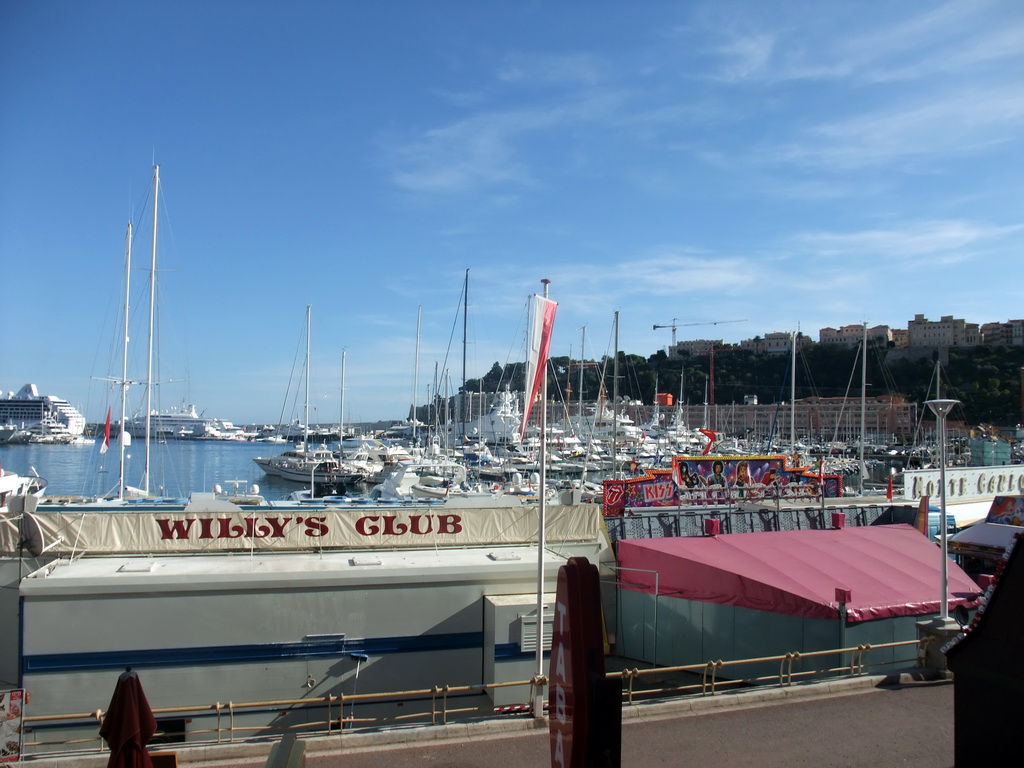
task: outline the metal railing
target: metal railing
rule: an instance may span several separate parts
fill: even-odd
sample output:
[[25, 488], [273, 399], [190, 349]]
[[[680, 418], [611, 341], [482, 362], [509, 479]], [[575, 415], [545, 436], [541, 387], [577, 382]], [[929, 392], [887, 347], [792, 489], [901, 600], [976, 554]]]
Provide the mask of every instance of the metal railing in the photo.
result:
[[614, 542], [624, 539], [648, 539], [704, 536], [704, 522], [708, 519], [718, 519], [722, 534], [731, 533], [804, 530], [823, 530], [831, 527], [830, 513], [841, 512], [846, 513], [846, 525], [853, 527], [869, 526], [895, 504], [888, 502], [864, 506], [830, 506], [827, 510], [811, 505], [800, 507], [763, 507], [756, 509], [737, 509], [721, 507], [682, 510], [653, 507], [643, 508], [641, 514], [605, 517], [604, 522], [610, 539]]
[[[234, 702], [154, 709], [155, 717], [213, 721], [207, 726], [189, 728], [186, 743], [184, 733], [158, 732], [156, 737], [164, 748], [259, 741], [278, 737], [283, 732], [311, 735], [330, 735], [414, 725], [424, 726], [448, 724], [452, 719], [479, 720], [533, 713], [533, 697], [546, 687], [547, 679], [537, 675], [531, 679], [490, 684], [454, 686], [441, 684], [431, 688], [377, 693], [327, 695], [313, 698]], [[881, 644], [862, 644], [845, 648], [805, 652], [796, 651], [774, 656], [667, 667], [631, 668], [606, 673], [607, 679], [621, 678], [623, 703], [632, 705], [690, 696], [694, 697], [762, 690], [767, 686], [786, 687], [810, 678], [860, 677], [874, 667], [923, 666], [929, 638]], [[98, 731], [105, 714], [101, 709], [93, 712], [27, 716], [23, 719], [27, 736], [42, 728], [74, 727], [80, 729], [95, 726], [97, 733], [86, 738], [51, 741], [25, 739], [23, 759], [102, 753], [107, 751]], [[326, 712], [320, 718], [289, 725], [246, 724], [240, 721], [246, 713], [288, 710], [288, 714], [311, 714], [320, 708]], [[501, 707], [465, 706], [467, 698], [517, 686], [527, 693], [522, 703]], [[417, 711], [385, 716], [355, 716], [355, 704], [397, 703], [430, 705]], [[736, 674], [722, 680], [722, 669], [740, 673], [744, 666], [778, 664], [778, 674], [742, 677]], [[883, 649], [915, 648], [915, 654], [905, 659], [891, 658], [869, 664], [866, 656]], [[794, 669], [798, 662], [831, 656], [841, 659], [838, 665], [807, 670]], [[665, 678], [683, 678], [672, 684], [665, 684]]]
[[[931, 639], [914, 640], [880, 644], [861, 644], [845, 648], [806, 652], [795, 651], [779, 655], [729, 661], [713, 660], [700, 664], [669, 667], [637, 668], [608, 673], [608, 677], [622, 677], [624, 685], [623, 695], [626, 704], [635, 704], [638, 696], [649, 698], [692, 695], [707, 696], [741, 688], [756, 690], [774, 682], [779, 687], [787, 687], [807, 678], [854, 677], [865, 675], [870, 668], [906, 664], [923, 667], [923, 648]], [[719, 679], [720, 669], [736, 670], [746, 665], [764, 665], [778, 663], [778, 674]], [[864, 659], [869, 652], [902, 647], [915, 647], [915, 655], [902, 660], [892, 659], [869, 664]], [[849, 662], [830, 667], [805, 670], [793, 670], [798, 661], [837, 656], [841, 658], [849, 653]], [[651, 677], [663, 678], [667, 675], [691, 676], [694, 682], [682, 682], [677, 685], [637, 689], [636, 682]]]

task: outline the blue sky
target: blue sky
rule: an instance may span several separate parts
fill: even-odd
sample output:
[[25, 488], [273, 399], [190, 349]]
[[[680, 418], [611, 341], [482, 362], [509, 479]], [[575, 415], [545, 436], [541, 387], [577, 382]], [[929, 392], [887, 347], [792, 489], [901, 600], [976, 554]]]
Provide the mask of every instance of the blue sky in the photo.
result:
[[462, 374], [460, 294], [469, 269], [467, 376], [523, 358], [527, 299], [546, 277], [559, 308], [551, 354], [579, 356], [584, 326], [588, 359], [612, 352], [614, 312], [619, 311], [619, 349], [646, 356], [669, 344], [672, 331], [651, 326], [678, 322], [678, 338], [722, 338], [729, 342], [773, 332], [866, 322], [904, 328], [916, 313], [985, 322], [1022, 317], [1024, 218], [1024, 5], [1018, 2], [811, 2], [767, 0], [689, 2], [280, 2], [219, 0], [160, 2], [8, 0], [0, 5], [0, 245], [4, 279], [0, 389], [15, 390], [28, 381], [74, 402], [93, 420], [103, 419], [120, 362], [119, 313], [126, 222], [136, 221], [131, 376], [141, 376], [149, 238], [147, 204], [154, 160], [161, 168], [159, 402], [165, 407], [187, 401], [210, 414], [247, 424], [292, 417], [287, 383], [302, 342], [305, 306], [312, 305], [312, 421], [337, 421], [344, 350], [346, 420], [403, 418], [413, 397], [418, 307], [422, 307], [417, 402], [425, 401], [439, 369], [458, 387]]

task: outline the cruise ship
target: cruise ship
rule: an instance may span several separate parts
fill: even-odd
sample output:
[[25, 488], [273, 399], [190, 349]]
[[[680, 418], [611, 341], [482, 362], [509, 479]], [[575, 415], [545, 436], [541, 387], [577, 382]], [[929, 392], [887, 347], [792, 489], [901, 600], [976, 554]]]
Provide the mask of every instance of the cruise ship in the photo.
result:
[[16, 394], [12, 392], [0, 393], [0, 424], [14, 426], [21, 430], [30, 430], [34, 427], [52, 426], [60, 429], [62, 433], [75, 437], [84, 434], [86, 423], [84, 416], [66, 400], [48, 395], [40, 395], [35, 384], [25, 384]]

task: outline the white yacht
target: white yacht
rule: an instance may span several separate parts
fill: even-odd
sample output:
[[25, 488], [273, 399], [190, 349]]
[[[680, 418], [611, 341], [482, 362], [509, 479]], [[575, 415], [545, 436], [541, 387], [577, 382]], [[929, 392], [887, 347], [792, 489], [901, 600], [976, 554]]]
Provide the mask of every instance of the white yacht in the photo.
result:
[[36, 475], [26, 476], [0, 467], [0, 514], [6, 514], [8, 510], [8, 502], [15, 497], [30, 497], [41, 498], [45, 492], [47, 481], [43, 478]]
[[487, 412], [466, 423], [452, 426], [453, 437], [463, 438], [468, 441], [483, 441], [491, 445], [518, 445], [520, 438], [522, 416], [517, 395], [507, 390], [495, 394]]
[[[197, 413], [195, 405], [183, 403], [181, 405], [161, 411], [152, 411], [150, 417], [150, 436], [157, 439], [244, 439], [240, 435], [241, 429], [234, 426], [231, 422]], [[127, 421], [127, 431], [135, 438], [145, 437], [146, 427], [146, 418], [143, 413]]]
[[293, 448], [271, 457], [254, 457], [253, 460], [267, 475], [276, 476], [291, 482], [320, 484], [325, 485], [351, 482], [364, 479], [360, 472], [358, 477], [353, 476], [349, 468], [343, 467], [334, 453], [326, 446], [310, 447], [304, 443], [299, 443]]
[[27, 430], [44, 422], [48, 425], [59, 425], [61, 431], [73, 436], [82, 436], [85, 430], [86, 421], [83, 415], [67, 401], [57, 397], [48, 395], [40, 395], [35, 384], [30, 383], [23, 386], [17, 393], [9, 392], [5, 394], [0, 393], [0, 424], [16, 426], [23, 430]]
[[341, 443], [342, 463], [365, 468], [363, 480], [370, 483], [380, 483], [399, 464], [413, 461], [413, 455], [402, 446], [370, 437], [345, 437]]

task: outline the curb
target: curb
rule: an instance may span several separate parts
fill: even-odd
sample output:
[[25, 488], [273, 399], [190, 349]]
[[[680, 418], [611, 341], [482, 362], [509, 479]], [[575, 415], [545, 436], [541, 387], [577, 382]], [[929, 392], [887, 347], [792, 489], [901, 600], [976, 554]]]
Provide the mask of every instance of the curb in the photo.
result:
[[[622, 705], [622, 723], [704, 715], [729, 710], [759, 707], [788, 702], [863, 693], [882, 687], [909, 686], [922, 683], [951, 680], [951, 676], [936, 669], [924, 668], [892, 675], [865, 676], [771, 688], [727, 692], [713, 695]], [[548, 729], [547, 718], [521, 717], [392, 729], [308, 737], [304, 739], [307, 758], [374, 750], [409, 747], [421, 744], [455, 741], [461, 742], [527, 735]], [[214, 768], [218, 766], [262, 766], [275, 740], [255, 743], [208, 745], [175, 748], [171, 745], [159, 751], [175, 752], [181, 768]], [[26, 759], [25, 764], [37, 768], [105, 768], [110, 755], [104, 754]]]

